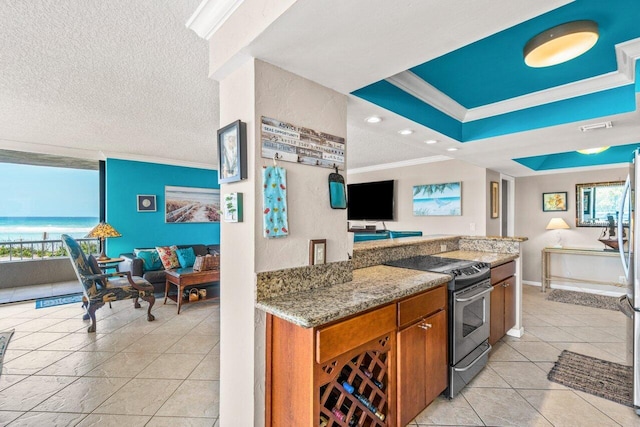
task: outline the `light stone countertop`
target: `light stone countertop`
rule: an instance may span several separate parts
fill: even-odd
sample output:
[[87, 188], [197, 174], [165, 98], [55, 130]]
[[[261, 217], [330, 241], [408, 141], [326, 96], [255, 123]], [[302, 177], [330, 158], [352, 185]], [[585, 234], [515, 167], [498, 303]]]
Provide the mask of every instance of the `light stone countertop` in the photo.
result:
[[255, 307], [302, 327], [310, 328], [322, 325], [406, 297], [437, 286], [451, 280], [449, 275], [379, 265], [360, 269], [353, 271], [353, 281], [327, 287], [314, 289], [309, 291], [294, 293], [257, 301]]
[[518, 254], [512, 254], [492, 252], [468, 251], [452, 251], [442, 253], [434, 254], [434, 256], [457, 259], [475, 261], [489, 263], [493, 267], [509, 262], [518, 258]]

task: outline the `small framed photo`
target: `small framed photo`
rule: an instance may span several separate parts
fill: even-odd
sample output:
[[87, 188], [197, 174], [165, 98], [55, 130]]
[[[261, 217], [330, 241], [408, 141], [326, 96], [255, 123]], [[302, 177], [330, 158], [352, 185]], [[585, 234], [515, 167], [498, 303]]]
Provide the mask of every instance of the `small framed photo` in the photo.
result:
[[157, 210], [156, 201], [156, 195], [137, 195], [137, 212], [154, 212]]
[[543, 201], [543, 212], [567, 211], [567, 192], [554, 192], [550, 193], [542, 193]]
[[495, 219], [499, 217], [499, 191], [498, 182], [492, 181], [491, 182], [491, 218]]
[[309, 256], [309, 265], [326, 264], [326, 239], [316, 239], [310, 241]]
[[227, 183], [236, 182], [247, 178], [247, 167], [246, 163], [247, 159], [246, 146], [246, 124], [238, 120], [222, 128], [217, 131], [217, 143], [219, 163], [218, 168], [218, 183]]

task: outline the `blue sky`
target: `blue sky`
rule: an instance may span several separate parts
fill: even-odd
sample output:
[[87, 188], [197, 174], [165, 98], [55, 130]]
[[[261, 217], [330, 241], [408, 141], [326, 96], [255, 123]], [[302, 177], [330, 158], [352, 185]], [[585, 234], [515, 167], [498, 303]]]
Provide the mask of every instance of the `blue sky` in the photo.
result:
[[86, 170], [26, 165], [6, 163], [0, 163], [0, 216], [48, 216], [99, 217], [99, 170]]

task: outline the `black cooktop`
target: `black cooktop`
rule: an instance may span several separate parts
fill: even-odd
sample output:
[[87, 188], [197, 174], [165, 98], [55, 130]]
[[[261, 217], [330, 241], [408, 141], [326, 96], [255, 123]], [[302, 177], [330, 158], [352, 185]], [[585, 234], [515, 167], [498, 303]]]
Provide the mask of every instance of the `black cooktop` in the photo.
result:
[[490, 277], [490, 265], [482, 262], [456, 259], [435, 256], [423, 255], [386, 262], [385, 265], [423, 271], [428, 271], [452, 275], [454, 279], [449, 284], [449, 290], [458, 290], [477, 283]]

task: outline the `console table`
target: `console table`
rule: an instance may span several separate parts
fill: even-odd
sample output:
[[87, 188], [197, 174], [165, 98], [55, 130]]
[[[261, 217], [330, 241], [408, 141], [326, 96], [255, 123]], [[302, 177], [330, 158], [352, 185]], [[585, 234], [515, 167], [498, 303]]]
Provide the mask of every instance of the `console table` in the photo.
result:
[[564, 281], [600, 284], [619, 285], [613, 282], [596, 281], [587, 279], [578, 279], [552, 275], [551, 270], [551, 254], [563, 254], [588, 256], [621, 257], [617, 251], [610, 251], [598, 249], [578, 248], [563, 247], [563, 248], [548, 247], [543, 248], [541, 253], [542, 257], [542, 265], [541, 292], [546, 292], [546, 287], [550, 285], [551, 279], [560, 279]]

